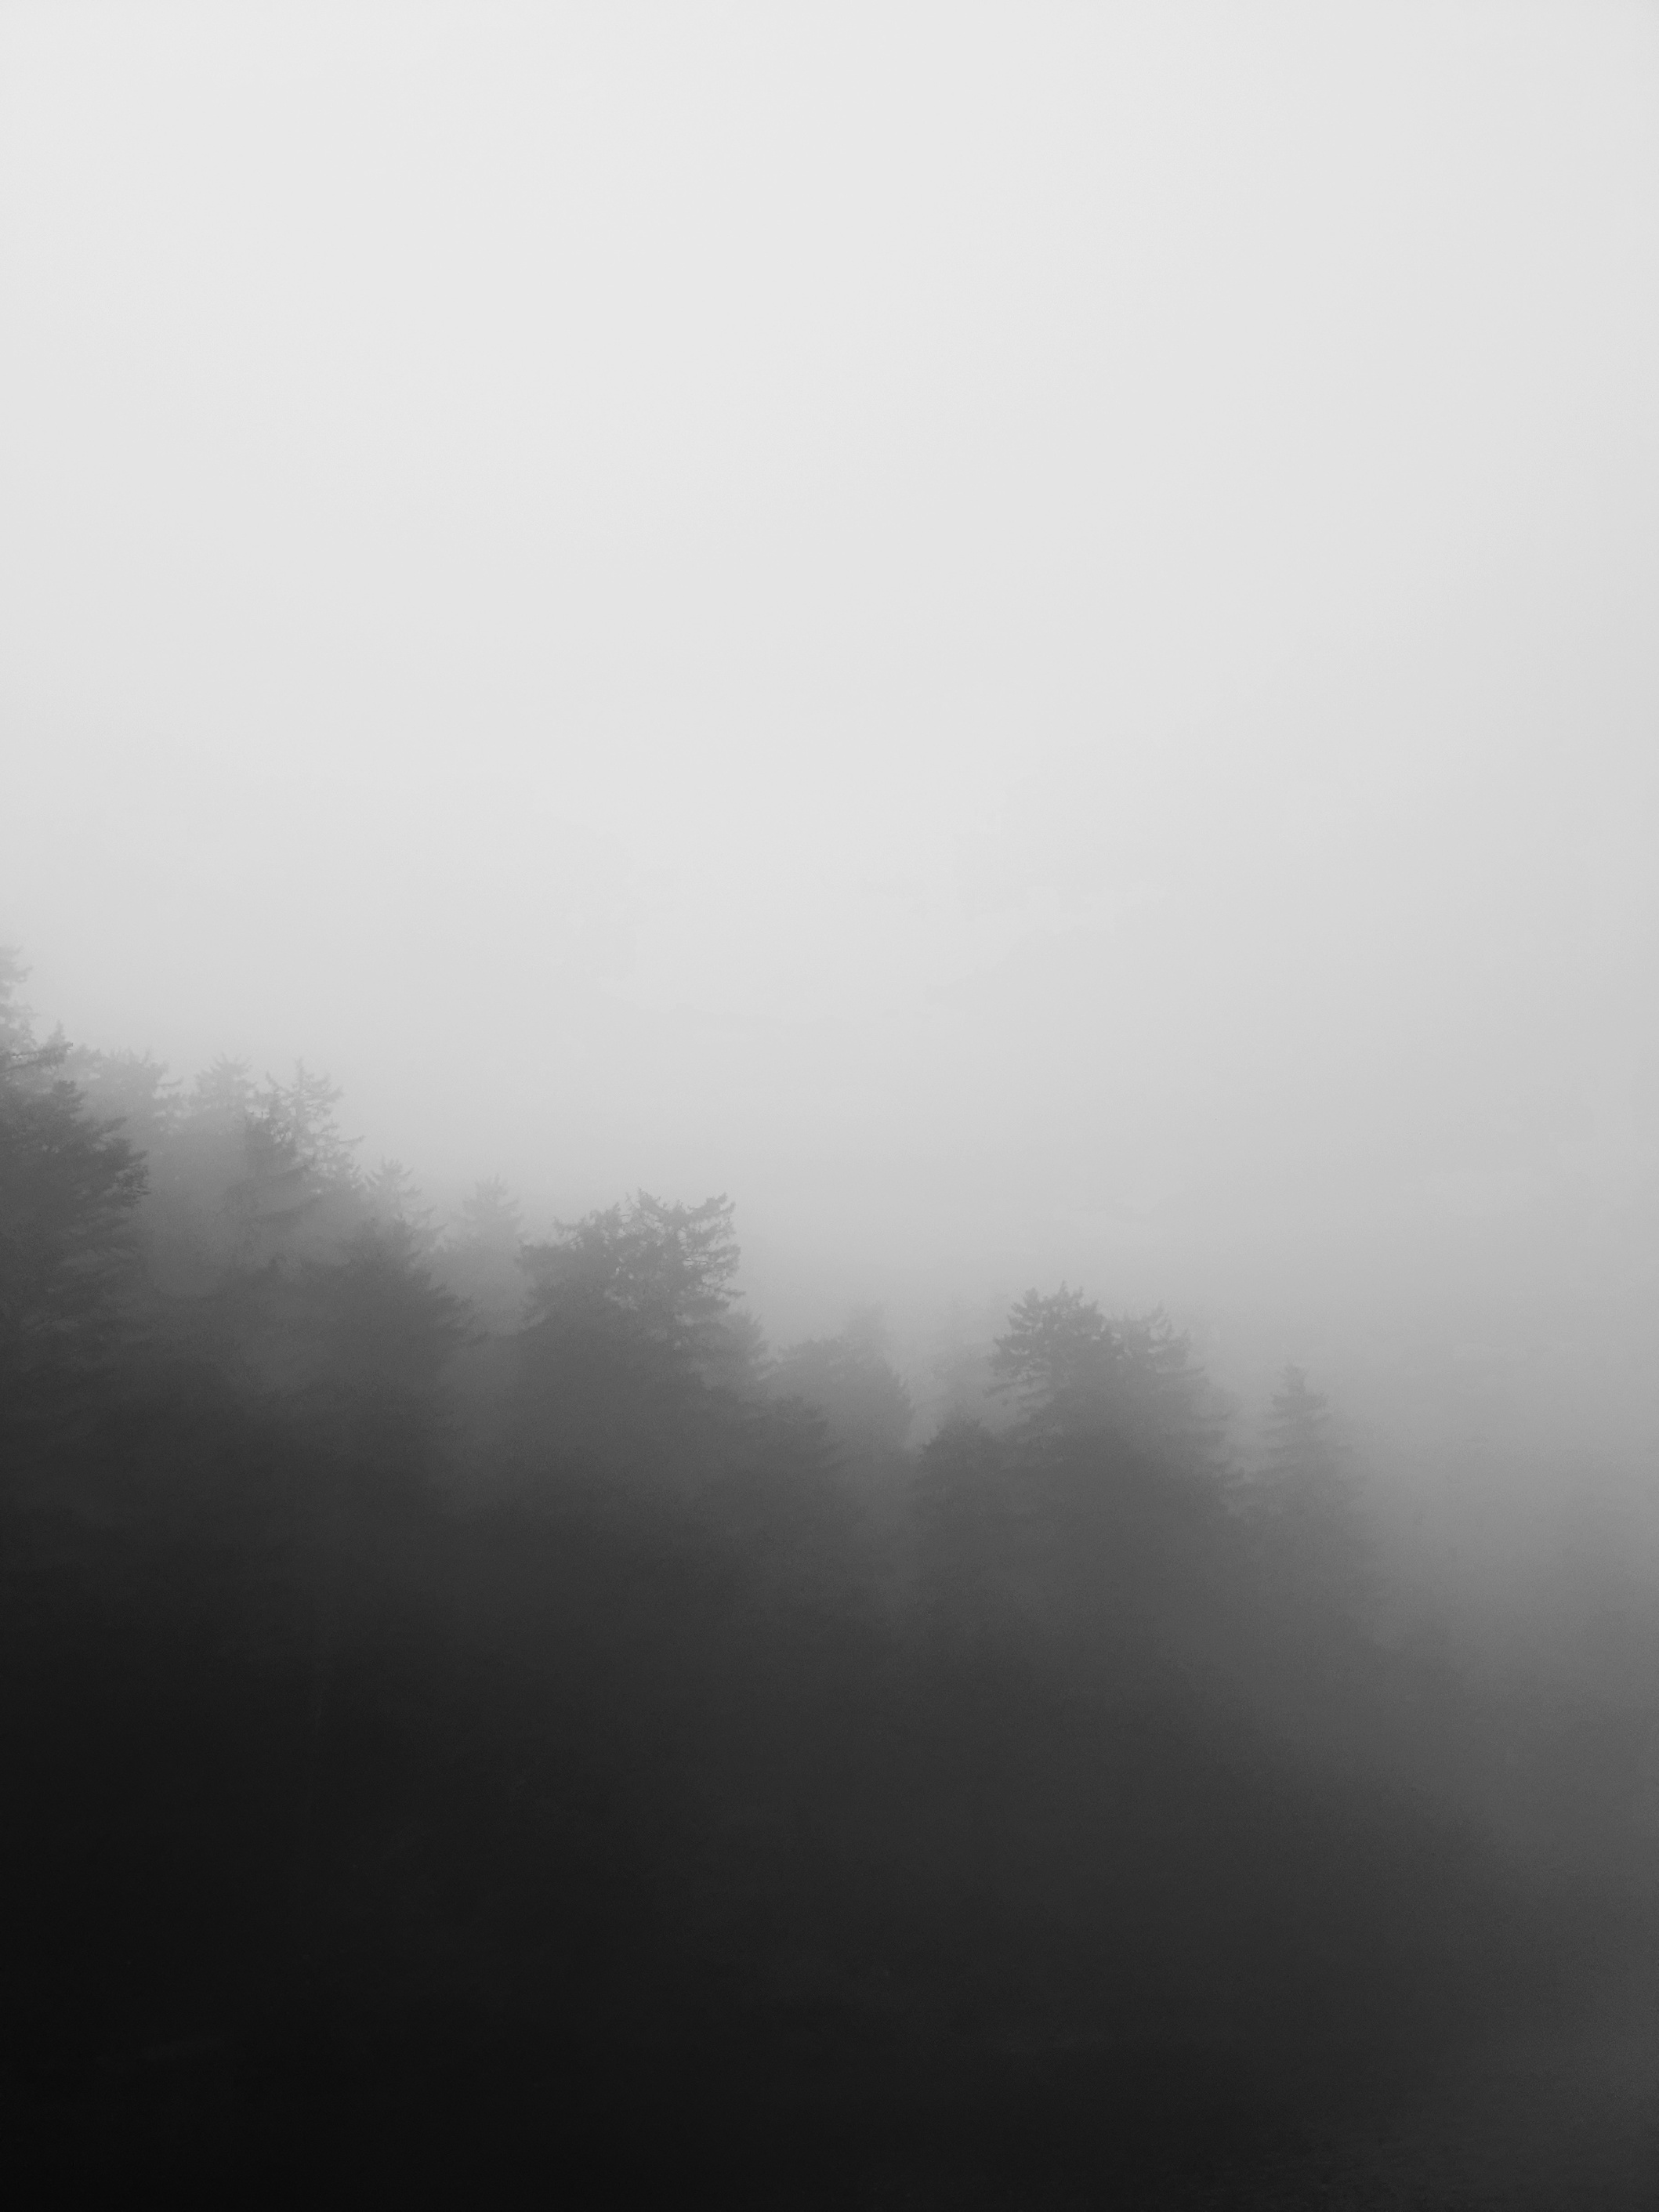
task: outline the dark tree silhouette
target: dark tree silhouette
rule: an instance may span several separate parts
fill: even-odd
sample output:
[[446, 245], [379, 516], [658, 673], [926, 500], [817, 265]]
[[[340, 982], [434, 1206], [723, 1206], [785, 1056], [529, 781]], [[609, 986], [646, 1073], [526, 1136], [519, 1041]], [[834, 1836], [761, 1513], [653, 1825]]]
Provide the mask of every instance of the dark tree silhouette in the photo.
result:
[[641, 1190], [633, 1200], [560, 1227], [554, 1241], [528, 1248], [523, 1260], [531, 1279], [531, 1326], [580, 1315], [591, 1322], [601, 1316], [624, 1326], [630, 1335], [652, 1345], [670, 1365], [690, 1372], [723, 1351], [721, 1331], [732, 1303], [740, 1296], [732, 1285], [740, 1258], [732, 1226], [733, 1203], [721, 1195], [696, 1206], [665, 1203]]
[[387, 1159], [364, 1182], [364, 1199], [372, 1218], [386, 1228], [395, 1227], [405, 1233], [411, 1247], [428, 1255], [435, 1251], [440, 1237], [432, 1207], [422, 1203], [422, 1194], [412, 1173], [400, 1161]]
[[838, 1336], [799, 1343], [780, 1354], [769, 1380], [777, 1396], [797, 1398], [822, 1413], [841, 1448], [865, 1462], [889, 1460], [902, 1451], [915, 1416], [910, 1392], [888, 1358], [888, 1336], [878, 1309], [856, 1310]]
[[1006, 1331], [997, 1339], [990, 1363], [995, 1392], [1011, 1395], [1031, 1435], [1115, 1437], [1124, 1444], [1200, 1464], [1218, 1459], [1224, 1419], [1203, 1372], [1192, 1359], [1190, 1345], [1162, 1310], [1109, 1322], [1082, 1292], [1065, 1286], [1046, 1296], [1031, 1290], [1013, 1309]]
[[434, 1261], [446, 1285], [469, 1303], [483, 1328], [502, 1334], [518, 1327], [524, 1316], [529, 1284], [520, 1260], [525, 1240], [525, 1210], [500, 1176], [477, 1181], [442, 1240]]
[[116, 1288], [130, 1273], [135, 1249], [132, 1221], [147, 1182], [144, 1164], [114, 1122], [92, 1118], [79, 1089], [61, 1073], [69, 1051], [60, 1039], [39, 1046], [13, 994], [21, 974], [14, 960], [0, 984], [0, 1391], [9, 1395], [28, 1380], [54, 1372], [61, 1378], [95, 1358], [106, 1346]]
[[[533, 2137], [539, 2172], [562, 2186], [583, 2148], [605, 2155], [605, 2195], [655, 2203], [710, 2180], [724, 2203], [1249, 2202], [1255, 2114], [1319, 2115], [1326, 2092], [1524, 2023], [1590, 1949], [1583, 1915], [1559, 1942], [1542, 1873], [1519, 1907], [1491, 1844], [1441, 1813], [1491, 1730], [1449, 1668], [1421, 1679], [1353, 1627], [1356, 1504], [1325, 1401], [1287, 1370], [1255, 1480], [1231, 1483], [1220, 1406], [1190, 1345], [1163, 1314], [1113, 1318], [1069, 1287], [1016, 1304], [988, 1364], [1000, 1395], [910, 1452], [910, 1401], [872, 1316], [769, 1361], [739, 1303], [733, 1206], [636, 1194], [525, 1249], [523, 1214], [500, 1182], [480, 1185], [440, 1246], [404, 1170], [360, 1176], [325, 1079], [264, 1087], [227, 1060], [182, 1091], [152, 1060], [37, 1044], [10, 958], [0, 959], [0, 1420], [38, 1480], [0, 1483], [0, 1715], [15, 1819], [1, 1822], [0, 2103], [40, 2121], [55, 2161], [100, 2141], [118, 2180], [216, 2136], [237, 2176], [280, 2138], [304, 2167], [425, 2185], [429, 2152], [458, 2195], [505, 2131]], [[1650, 1838], [1607, 1774], [1634, 1768], [1647, 1713], [1572, 1706], [1546, 1728], [1521, 1695], [1504, 1708], [1502, 1759], [1551, 1848], [1596, 1871], [1605, 1954], [1651, 1955]], [[1569, 1771], [1583, 1812], [1576, 1828], [1550, 1802]], [[983, 1404], [976, 1360], [957, 1401]]]
[[1254, 1516], [1268, 1567], [1275, 1603], [1286, 1626], [1300, 1620], [1313, 1627], [1353, 1617], [1370, 1584], [1370, 1549], [1360, 1507], [1335, 1434], [1327, 1397], [1310, 1389], [1304, 1370], [1287, 1364], [1270, 1407], [1265, 1427], [1266, 1452], [1251, 1495]]

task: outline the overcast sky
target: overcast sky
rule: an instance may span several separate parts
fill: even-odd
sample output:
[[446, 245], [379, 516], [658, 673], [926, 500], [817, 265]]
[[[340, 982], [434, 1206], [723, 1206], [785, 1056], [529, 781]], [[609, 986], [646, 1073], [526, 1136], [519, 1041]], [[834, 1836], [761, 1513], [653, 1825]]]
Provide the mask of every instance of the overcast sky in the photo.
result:
[[495, 1170], [565, 1214], [632, 1188], [733, 1194], [763, 1290], [805, 1268], [828, 1301], [925, 1277], [974, 1292], [1079, 1273], [1104, 1295], [1241, 1298], [1269, 1274], [1311, 1302], [1456, 1278], [1476, 1304], [1645, 1280], [1630, 1224], [1651, 1204], [1659, 934], [1659, 11], [1646, 4], [797, 6], [5, 5], [0, 5], [0, 937], [24, 949], [34, 1004], [88, 1043], [151, 1046], [182, 1073], [228, 1049], [279, 1072], [298, 1054], [347, 1085], [347, 1123], [440, 1189]]

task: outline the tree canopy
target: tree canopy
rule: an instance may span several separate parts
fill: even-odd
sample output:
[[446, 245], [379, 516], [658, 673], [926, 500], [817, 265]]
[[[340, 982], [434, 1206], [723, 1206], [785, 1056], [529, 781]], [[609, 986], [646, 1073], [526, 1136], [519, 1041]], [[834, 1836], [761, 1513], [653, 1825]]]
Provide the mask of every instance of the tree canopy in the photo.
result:
[[14, 1387], [28, 1376], [83, 1362], [93, 1354], [106, 1332], [113, 1293], [132, 1259], [134, 1215], [148, 1184], [145, 1164], [114, 1122], [89, 1116], [83, 1095], [62, 1073], [69, 1049], [60, 1040], [37, 1046], [27, 1013], [15, 999], [21, 972], [13, 958], [0, 975], [0, 1389]]
[[[0, 2066], [54, 2114], [160, 2112], [171, 2129], [354, 2125], [386, 2166], [427, 2110], [476, 2097], [483, 2140], [509, 2110], [617, 2142], [611, 2115], [670, 2112], [675, 2154], [703, 2126], [723, 2185], [737, 2140], [837, 2141], [824, 2202], [900, 2201], [917, 2178], [879, 2148], [918, 2130], [947, 2197], [1081, 2201], [1050, 2141], [1133, 2142], [1144, 2163], [1203, 2135], [1208, 2106], [1182, 2104], [1194, 2052], [1218, 2053], [1235, 2112], [1265, 2076], [1298, 2087], [1346, 2035], [1369, 2064], [1522, 2021], [1584, 1961], [1651, 1949], [1651, 1839], [1632, 1790], [1652, 1717], [1636, 1700], [1505, 1705], [1372, 1637], [1355, 1566], [1376, 1572], [1337, 1416], [1299, 1369], [1284, 1371], [1253, 1467], [1234, 1476], [1227, 1407], [1167, 1314], [1113, 1315], [1069, 1284], [1018, 1301], [989, 1355], [959, 1343], [937, 1433], [921, 1438], [902, 1358], [872, 1308], [774, 1354], [740, 1300], [734, 1203], [635, 1194], [530, 1240], [522, 1206], [493, 1179], [441, 1221], [397, 1162], [363, 1175], [325, 1077], [259, 1085], [234, 1060], [177, 1085], [154, 1060], [37, 1043], [15, 961], [0, 963], [0, 1419], [28, 1479], [0, 1485], [0, 1705], [19, 1820], [0, 1824], [0, 1863], [18, 1911], [0, 1983]], [[1595, 1869], [1598, 1927], [1547, 1905], [1550, 1855]], [[190, 2089], [159, 2088], [177, 2050], [220, 2048]], [[1147, 2118], [1143, 2077], [1098, 2057], [1143, 2050], [1161, 2087]], [[1518, 1832], [1534, 1855], [1522, 1905], [1504, 1855]]]

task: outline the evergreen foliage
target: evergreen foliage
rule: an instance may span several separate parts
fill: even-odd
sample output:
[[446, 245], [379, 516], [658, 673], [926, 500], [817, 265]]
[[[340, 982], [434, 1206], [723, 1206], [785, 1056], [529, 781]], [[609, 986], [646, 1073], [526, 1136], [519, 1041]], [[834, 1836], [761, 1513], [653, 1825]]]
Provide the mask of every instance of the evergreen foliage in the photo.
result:
[[1319, 1626], [1350, 1619], [1364, 1601], [1370, 1583], [1370, 1548], [1361, 1513], [1326, 1398], [1310, 1389], [1304, 1370], [1287, 1364], [1270, 1405], [1266, 1427], [1266, 1453], [1255, 1487], [1255, 1514], [1273, 1567], [1280, 1582], [1282, 1601]]
[[859, 1459], [881, 1461], [902, 1452], [915, 1418], [910, 1390], [890, 1362], [886, 1328], [877, 1309], [860, 1309], [836, 1337], [804, 1341], [782, 1352], [771, 1370], [770, 1384], [776, 1395], [796, 1398], [821, 1412], [841, 1447]]
[[[991, 1356], [996, 1428], [960, 1409], [913, 1448], [914, 1406], [873, 1313], [775, 1358], [739, 1304], [733, 1203], [636, 1195], [532, 1242], [504, 1185], [481, 1183], [442, 1235], [403, 1167], [361, 1174], [325, 1079], [257, 1085], [233, 1060], [180, 1087], [153, 1062], [36, 1045], [12, 960], [0, 975], [0, 1438], [28, 1475], [0, 1489], [0, 1707], [15, 1805], [0, 1850], [12, 1914], [0, 1981], [0, 2050], [15, 2106], [60, 2130], [94, 2110], [118, 2164], [154, 2148], [168, 2110], [193, 2142], [362, 2138], [381, 2187], [423, 2182], [427, 2159], [514, 2128], [612, 2148], [611, 2191], [659, 2202], [670, 2175], [722, 2185], [725, 2201], [790, 2202], [765, 2160], [820, 2146], [827, 2202], [898, 2201], [912, 2181], [969, 2203], [985, 2173], [1063, 2203], [1087, 2141], [1197, 2185], [1206, 2130], [1255, 2158], [1236, 2104], [1291, 2098], [1343, 2048], [1358, 2070], [1545, 2011], [1588, 1940], [1475, 1829], [1444, 1778], [1483, 1740], [1480, 1704], [1374, 1643], [1364, 1623], [1363, 1522], [1326, 1402], [1287, 1370], [1254, 1479], [1234, 1482], [1224, 1413], [1188, 1341], [1163, 1314], [1113, 1318], [1071, 1287], [1020, 1299]], [[1645, 1927], [1635, 1830], [1601, 1852], [1603, 1957]], [[665, 2156], [605, 2132], [636, 2108], [667, 2131]], [[1046, 2134], [1014, 2120], [1032, 2078], [1056, 2100]]]
[[61, 1040], [37, 1045], [27, 1012], [15, 998], [22, 971], [8, 955], [0, 973], [0, 1403], [15, 1409], [30, 1385], [70, 1378], [106, 1351], [116, 1295], [132, 1260], [134, 1214], [146, 1186], [146, 1166], [114, 1121], [90, 1115], [83, 1092], [63, 1073], [70, 1054]]
[[605, 1320], [658, 1352], [667, 1366], [690, 1373], [719, 1352], [728, 1310], [738, 1296], [732, 1284], [739, 1262], [731, 1201], [720, 1196], [696, 1206], [665, 1203], [641, 1190], [634, 1199], [560, 1228], [553, 1242], [528, 1248], [522, 1259], [531, 1280], [531, 1325]]

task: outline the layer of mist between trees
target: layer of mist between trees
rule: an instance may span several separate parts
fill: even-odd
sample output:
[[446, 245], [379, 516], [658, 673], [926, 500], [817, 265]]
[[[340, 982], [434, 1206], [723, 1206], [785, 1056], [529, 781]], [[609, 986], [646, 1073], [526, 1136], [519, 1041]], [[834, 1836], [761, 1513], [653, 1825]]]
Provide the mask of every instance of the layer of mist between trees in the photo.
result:
[[941, 1351], [930, 1436], [871, 1310], [834, 1334], [774, 1350], [737, 1297], [734, 1206], [635, 1197], [533, 1239], [509, 1191], [489, 1182], [441, 1225], [401, 1168], [363, 1170], [320, 1078], [256, 1084], [230, 1061], [182, 1085], [154, 1062], [38, 1039], [10, 957], [0, 974], [0, 1448], [3, 1452], [7, 1932], [3, 2059], [14, 2112], [70, 2140], [88, 2117], [109, 2154], [285, 2154], [319, 2132], [380, 2178], [532, 2138], [564, 2172], [603, 2152], [613, 2181], [707, 2171], [771, 2203], [1064, 2201], [1119, 2172], [1174, 2191], [1285, 2172], [1469, 2053], [1600, 2019], [1638, 1996], [1655, 1942], [1656, 1624], [1595, 1562], [1516, 1589], [1468, 1634], [1455, 1577], [1422, 1576], [1313, 1378], [1288, 1367], [1267, 1407], [1231, 1406], [1164, 1315], [1113, 1316], [1068, 1285], [1020, 1298], [992, 1341]]

